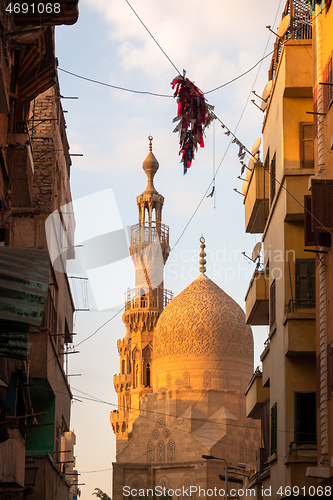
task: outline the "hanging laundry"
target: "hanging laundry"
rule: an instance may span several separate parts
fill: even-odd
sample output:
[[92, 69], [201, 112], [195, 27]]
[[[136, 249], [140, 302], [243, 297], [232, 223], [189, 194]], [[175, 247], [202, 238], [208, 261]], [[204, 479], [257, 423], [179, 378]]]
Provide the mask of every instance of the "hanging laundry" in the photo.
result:
[[180, 136], [180, 154], [182, 158], [182, 162], [184, 166], [184, 175], [194, 159], [194, 151], [197, 151], [198, 145], [204, 147], [203, 132], [215, 118], [213, 111], [214, 107], [208, 104], [202, 92], [188, 79], [180, 75], [171, 82], [172, 89], [175, 89], [174, 97], [177, 97], [178, 109], [177, 116], [173, 121], [180, 121], [173, 132], [179, 132]]

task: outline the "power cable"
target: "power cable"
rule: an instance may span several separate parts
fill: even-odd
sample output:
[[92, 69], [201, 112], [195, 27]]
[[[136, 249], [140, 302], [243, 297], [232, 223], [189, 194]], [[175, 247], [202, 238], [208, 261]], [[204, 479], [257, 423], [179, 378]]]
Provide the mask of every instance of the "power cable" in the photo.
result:
[[132, 6], [128, 0], [125, 0], [140, 22], [157, 45], [168, 60], [177, 72], [178, 74], [182, 74], [180, 72], [170, 58], [163, 49], [154, 37], [142, 20]]

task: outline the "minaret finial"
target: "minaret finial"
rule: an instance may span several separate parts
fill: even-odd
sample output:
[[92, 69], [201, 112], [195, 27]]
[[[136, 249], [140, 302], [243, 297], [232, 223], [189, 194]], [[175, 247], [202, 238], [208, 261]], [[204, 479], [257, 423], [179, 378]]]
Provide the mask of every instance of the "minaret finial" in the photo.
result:
[[200, 244], [201, 250], [201, 251], [199, 255], [200, 257], [200, 262], [199, 260], [200, 266], [200, 272], [204, 274], [206, 271], [205, 265], [206, 263], [206, 259], [205, 261], [206, 254], [204, 250], [206, 246], [205, 243], [205, 239], [202, 235], [201, 237], [200, 240], [201, 246]]
[[153, 138], [150, 134], [148, 137], [149, 143], [149, 151], [152, 152], [152, 144]]

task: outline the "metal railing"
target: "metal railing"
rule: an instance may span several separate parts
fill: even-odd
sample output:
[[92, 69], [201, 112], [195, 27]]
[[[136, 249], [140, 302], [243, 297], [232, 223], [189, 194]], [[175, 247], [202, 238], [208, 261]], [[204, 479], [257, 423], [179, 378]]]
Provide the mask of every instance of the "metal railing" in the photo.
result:
[[294, 312], [298, 310], [298, 309], [313, 308], [317, 305], [315, 299], [293, 299], [289, 301], [289, 312]]
[[162, 309], [173, 299], [173, 294], [170, 290], [157, 288], [150, 293], [145, 295], [140, 295], [140, 289], [136, 289], [128, 290], [125, 295], [125, 312], [131, 309], [142, 308]]
[[147, 223], [142, 224], [137, 224], [131, 227], [131, 245], [142, 243], [151, 243], [157, 239], [162, 243], [169, 244], [169, 227], [166, 225], [161, 223], [155, 222]]
[[279, 60], [281, 55], [283, 44], [287, 39], [312, 39], [312, 18], [310, 14], [309, 5], [305, 0], [288, 0], [283, 13], [283, 17], [289, 14], [291, 17], [290, 25], [283, 38], [277, 37], [274, 47], [274, 55], [273, 55], [269, 72], [269, 79], [274, 80]]

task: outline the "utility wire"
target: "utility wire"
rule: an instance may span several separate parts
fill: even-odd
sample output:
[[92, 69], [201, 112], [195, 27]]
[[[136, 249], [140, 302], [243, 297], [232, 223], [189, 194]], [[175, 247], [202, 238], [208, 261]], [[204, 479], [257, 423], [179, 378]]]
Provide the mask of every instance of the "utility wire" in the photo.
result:
[[57, 69], [65, 73], [80, 79], [104, 86], [128, 92], [139, 94], [143, 94], [161, 97], [165, 97], [169, 98], [174, 96], [170, 95], [155, 93], [148, 91], [141, 91], [127, 88], [110, 84], [79, 75], [75, 73], [69, 71], [59, 67]]
[[128, 0], [125, 0], [140, 22], [157, 45], [166, 57], [177, 72], [177, 73], [181, 74], [180, 72], [170, 58], [163, 49], [154, 37], [142, 20], [132, 6]]
[[[62, 68], [58, 66], [58, 70], [75, 77], [93, 83], [115, 89], [138, 94], [157, 96], [158, 97], [171, 98], [175, 97], [171, 94], [156, 93], [149, 91], [143, 91], [137, 90], [111, 84], [80, 75]], [[261, 62], [272, 54], [273, 54], [275, 50], [273, 50], [258, 61], [250, 68], [241, 74], [226, 82], [215, 88], [208, 91], [204, 92], [204, 95], [212, 93], [233, 83], [249, 73], [258, 66]]]

